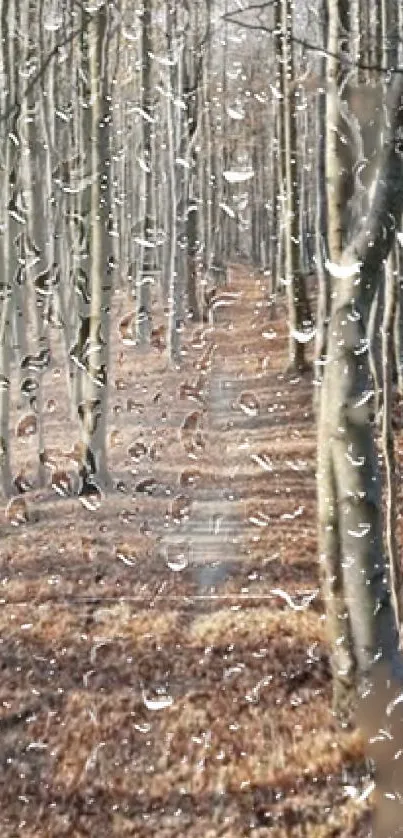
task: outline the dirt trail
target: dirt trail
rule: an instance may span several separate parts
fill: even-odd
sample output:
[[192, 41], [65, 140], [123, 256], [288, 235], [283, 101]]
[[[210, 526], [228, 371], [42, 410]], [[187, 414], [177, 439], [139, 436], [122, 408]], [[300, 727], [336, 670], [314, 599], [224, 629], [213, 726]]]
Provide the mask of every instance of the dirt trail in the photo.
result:
[[[315, 446], [311, 380], [284, 374], [287, 342], [283, 311], [271, 312], [262, 276], [233, 266], [225, 290], [227, 305], [217, 309], [215, 328], [187, 332], [182, 370], [169, 370], [157, 350], [142, 357], [114, 342], [112, 349], [114, 391], [111, 399], [110, 458], [116, 488], [91, 513], [74, 497], [60, 500], [51, 489], [34, 489], [26, 496], [33, 515], [26, 526], [4, 525], [0, 546], [2, 597], [0, 625], [2, 676], [0, 691], [1, 763], [1, 834], [6, 838], [74, 837], [243, 838], [249, 834], [261, 838], [368, 836], [368, 799], [359, 796], [368, 783], [358, 734], [339, 731], [330, 711], [331, 685], [317, 567], [315, 500]], [[57, 400], [47, 420], [47, 437], [52, 448], [65, 451], [68, 423], [63, 392], [56, 391], [54, 373], [48, 375], [46, 399]], [[16, 455], [31, 473], [36, 443], [30, 439]]]

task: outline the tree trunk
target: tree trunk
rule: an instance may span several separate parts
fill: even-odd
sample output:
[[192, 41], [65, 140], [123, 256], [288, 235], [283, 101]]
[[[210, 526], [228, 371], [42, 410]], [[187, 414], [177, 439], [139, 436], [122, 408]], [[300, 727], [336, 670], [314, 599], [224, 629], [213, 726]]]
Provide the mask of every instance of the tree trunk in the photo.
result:
[[177, 17], [177, 8], [168, 1], [166, 9], [166, 27], [169, 55], [171, 56], [176, 48], [178, 55], [177, 65], [168, 74], [167, 119], [168, 145], [168, 157], [171, 207], [169, 235], [170, 239], [169, 284], [169, 308], [167, 338], [167, 349], [169, 361], [174, 365], [179, 365], [181, 358], [181, 334], [183, 326], [183, 298], [184, 288], [181, 251], [180, 246], [184, 226], [183, 212], [187, 186], [187, 174], [180, 171], [181, 162], [184, 158], [183, 135], [184, 128], [182, 114], [182, 109], [178, 108], [174, 115], [173, 110], [173, 100], [181, 101], [183, 92], [183, 76], [182, 72], [183, 52], [183, 44], [178, 36]]
[[292, 31], [292, 9], [290, 0], [282, 0], [282, 62], [283, 84], [284, 165], [285, 195], [285, 250], [286, 282], [288, 301], [289, 333], [289, 369], [302, 371], [306, 368], [305, 353], [305, 343], [298, 337], [304, 328], [307, 317], [307, 298], [305, 278], [299, 270], [299, 207], [297, 161], [297, 145], [295, 95], [291, 82], [293, 82]]
[[[370, 419], [370, 403], [371, 387], [368, 358], [367, 330], [370, 307], [382, 276], [382, 265], [390, 250], [403, 207], [403, 158], [401, 144], [403, 124], [403, 80], [400, 75], [393, 84], [388, 100], [386, 136], [382, 164], [369, 214], [343, 255], [332, 305], [327, 363], [322, 387], [318, 438], [318, 492], [320, 553], [326, 580], [325, 586], [332, 654], [336, 703], [342, 704], [347, 679], [351, 688], [356, 664], [360, 676], [372, 674], [378, 656], [396, 673], [400, 666], [396, 619], [388, 587], [382, 544], [381, 490], [376, 451]], [[347, 621], [351, 628], [351, 646], [346, 628]]]
[[393, 329], [397, 300], [397, 288], [394, 252], [393, 247], [387, 260], [385, 272], [386, 287], [382, 337], [383, 393], [382, 440], [386, 471], [386, 537], [387, 559], [391, 580], [392, 597], [398, 625], [402, 625], [402, 600], [401, 596], [402, 578], [397, 541], [397, 528], [396, 463], [395, 458], [394, 435], [392, 421], [393, 399], [393, 366], [392, 361], [394, 352]]
[[[316, 132], [318, 139], [315, 174], [316, 200], [315, 227], [315, 259], [318, 285], [317, 324], [315, 355], [316, 366], [315, 371], [315, 377], [316, 389], [314, 395], [314, 405], [317, 409], [319, 405], [319, 390], [323, 377], [323, 366], [325, 362], [327, 353], [328, 329], [331, 305], [331, 290], [330, 277], [326, 267], [328, 255], [327, 203], [326, 190], [322, 187], [326, 182], [326, 147], [325, 143], [327, 118], [326, 109], [326, 93], [320, 87], [317, 92], [315, 115], [316, 119]], [[323, 40], [326, 44], [328, 38], [328, 27], [327, 0], [321, 0], [321, 15]], [[326, 59], [321, 57], [321, 75], [325, 78], [326, 68]]]
[[142, 51], [141, 55], [142, 65], [142, 151], [144, 168], [143, 173], [143, 186], [142, 197], [143, 217], [142, 232], [140, 246], [140, 256], [136, 281], [136, 340], [140, 346], [149, 343], [151, 332], [151, 286], [154, 263], [153, 259], [154, 251], [152, 244], [152, 158], [152, 95], [151, 54], [152, 50], [151, 35], [152, 5], [151, 0], [145, 0], [143, 7], [142, 20]]
[[384, 289], [385, 281], [383, 278], [378, 287], [371, 308], [368, 325], [369, 359], [370, 368], [373, 382], [374, 394], [374, 415], [378, 424], [381, 420], [381, 414], [383, 402], [383, 379], [382, 356], [382, 338], [381, 333], [384, 314]]
[[401, 256], [400, 245], [396, 243], [395, 261], [396, 259], [396, 273], [397, 297], [394, 324], [394, 354], [396, 365], [396, 380], [397, 389], [401, 399], [403, 395], [403, 279], [401, 271]]
[[[3, 274], [0, 290], [1, 311], [0, 324], [0, 475], [2, 491], [6, 497], [11, 494], [12, 486], [9, 441], [11, 353], [12, 322], [14, 314], [14, 297], [13, 290], [16, 264], [15, 251], [13, 240], [16, 232], [13, 216], [10, 210], [16, 198], [16, 175], [19, 140], [15, 146], [11, 139], [12, 134], [18, 139], [18, 123], [14, 114], [7, 125], [4, 154], [5, 159], [4, 186], [5, 228], [3, 236]], [[0, 17], [1, 23], [1, 59], [3, 76], [6, 80], [6, 93], [2, 92], [2, 106], [6, 112], [17, 96], [17, 70], [18, 66], [17, 43], [17, 20], [15, 0], [2, 0]]]
[[82, 437], [83, 441], [82, 474], [84, 484], [94, 475], [106, 486], [108, 481], [107, 468], [106, 434], [108, 387], [109, 316], [112, 282], [109, 260], [110, 252], [109, 230], [110, 218], [110, 194], [109, 171], [110, 144], [109, 137], [110, 115], [110, 99], [108, 65], [108, 52], [109, 18], [108, 7], [105, 2], [92, 16], [89, 24], [91, 98], [91, 203], [90, 226], [90, 303], [89, 316], [86, 327], [87, 335], [85, 358], [84, 401], [82, 415]]

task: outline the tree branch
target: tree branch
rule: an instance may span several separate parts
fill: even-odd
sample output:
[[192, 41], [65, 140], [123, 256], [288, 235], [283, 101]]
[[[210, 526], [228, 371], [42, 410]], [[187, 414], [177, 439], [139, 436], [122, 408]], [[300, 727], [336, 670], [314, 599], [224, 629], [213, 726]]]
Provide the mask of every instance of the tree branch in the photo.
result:
[[[345, 66], [365, 70], [371, 70], [380, 74], [391, 76], [403, 73], [403, 68], [397, 67], [392, 69], [383, 67], [377, 64], [368, 64], [349, 60], [344, 51], [336, 54], [325, 47], [306, 40], [295, 35], [290, 35], [290, 41], [303, 47], [308, 51], [320, 53], [320, 55], [327, 57], [336, 58], [343, 62]], [[260, 23], [248, 23], [233, 18], [233, 14], [241, 14], [257, 8], [264, 8], [264, 6], [253, 5], [242, 10], [235, 10], [221, 16], [221, 20], [226, 22], [249, 30], [263, 32], [270, 34], [275, 34], [277, 30], [275, 26], [270, 26]]]
[[15, 100], [0, 117], [0, 123], [7, 121], [12, 116], [19, 112], [21, 107], [21, 102], [28, 97], [37, 84], [43, 77], [49, 65], [60, 49], [73, 41], [82, 31], [82, 27], [73, 30], [63, 39], [54, 45], [42, 64], [26, 86], [22, 93], [20, 98]]

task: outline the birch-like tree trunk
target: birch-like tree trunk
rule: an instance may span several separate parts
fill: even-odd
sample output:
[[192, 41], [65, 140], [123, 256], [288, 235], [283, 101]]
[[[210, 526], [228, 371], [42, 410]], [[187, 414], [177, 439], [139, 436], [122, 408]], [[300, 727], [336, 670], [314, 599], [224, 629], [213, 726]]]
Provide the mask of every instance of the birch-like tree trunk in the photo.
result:
[[286, 282], [288, 301], [289, 335], [289, 368], [300, 371], [306, 369], [305, 352], [305, 343], [299, 337], [309, 317], [309, 307], [307, 297], [305, 278], [299, 269], [299, 206], [297, 160], [297, 141], [295, 99], [295, 89], [293, 83], [292, 26], [292, 8], [290, 0], [281, 0], [282, 14], [282, 72], [283, 78], [284, 172], [285, 194], [285, 254]]
[[388, 563], [390, 570], [392, 596], [398, 625], [402, 625], [402, 577], [397, 540], [397, 503], [396, 466], [394, 436], [392, 421], [393, 397], [393, 365], [392, 361], [394, 352], [393, 327], [397, 302], [397, 284], [395, 252], [392, 247], [386, 264], [385, 275], [386, 285], [384, 314], [382, 332], [382, 352], [383, 396], [382, 429], [382, 443], [385, 460], [386, 478], [386, 543]]
[[[323, 366], [326, 360], [327, 348], [327, 335], [331, 304], [331, 292], [330, 277], [325, 265], [328, 260], [327, 193], [323, 186], [326, 182], [326, 125], [327, 121], [326, 104], [326, 94], [323, 86], [318, 89], [316, 96], [315, 122], [318, 141], [316, 159], [315, 185], [316, 189], [315, 238], [315, 259], [318, 282], [317, 325], [315, 353], [316, 364], [315, 375], [316, 388], [314, 395], [315, 408], [319, 406], [319, 389], [323, 376]], [[323, 40], [326, 44], [328, 38], [328, 19], [327, 0], [322, 0], [320, 8]], [[326, 75], [326, 57], [320, 57], [321, 67], [320, 74], [324, 79]]]
[[348, 0], [337, 0], [337, 2], [328, 2], [328, 36], [327, 41], [328, 47], [326, 80], [327, 84], [326, 115], [326, 185], [327, 207], [328, 243], [330, 259], [337, 264], [340, 260], [346, 236], [345, 223], [346, 197], [347, 191], [352, 191], [351, 185], [346, 185], [346, 180], [353, 178], [351, 173], [346, 169], [342, 155], [342, 144], [347, 142], [344, 133], [345, 129], [341, 121], [340, 104], [340, 92], [345, 84], [347, 72], [346, 65], [342, 63], [341, 46], [349, 29]]
[[[11, 349], [11, 337], [14, 300], [13, 289], [15, 260], [12, 230], [13, 224], [10, 208], [15, 197], [16, 179], [15, 169], [19, 145], [17, 115], [14, 113], [8, 122], [3, 143], [5, 164], [3, 184], [4, 231], [2, 239], [3, 275], [0, 290], [1, 313], [0, 324], [0, 470], [2, 491], [7, 496], [11, 495], [12, 481], [9, 442], [10, 399]], [[16, 51], [16, 23], [15, 0], [2, 0], [0, 17], [1, 25], [1, 66], [3, 77], [6, 81], [6, 92], [2, 92], [2, 106], [7, 113], [16, 99], [17, 90], [16, 83], [17, 56]], [[11, 140], [15, 136], [16, 144]]]
[[83, 448], [81, 473], [84, 487], [94, 474], [103, 485], [108, 484], [106, 438], [108, 396], [108, 368], [109, 316], [112, 287], [112, 279], [109, 256], [111, 251], [109, 234], [111, 217], [109, 172], [110, 156], [110, 98], [108, 57], [109, 51], [109, 14], [108, 5], [105, 1], [91, 14], [88, 24], [89, 33], [91, 101], [91, 180], [89, 317], [80, 327], [87, 332], [85, 357], [84, 402], [81, 414]]
[[396, 365], [396, 381], [397, 389], [400, 399], [403, 395], [403, 286], [402, 265], [401, 246], [397, 243], [395, 249], [397, 296], [394, 325], [394, 353]]
[[200, 303], [201, 235], [201, 210], [200, 206], [201, 178], [199, 165], [200, 143], [199, 134], [202, 121], [202, 85], [204, 69], [205, 42], [210, 40], [211, 32], [210, 0], [205, 0], [206, 14], [205, 34], [201, 42], [197, 43], [199, 24], [198, 6], [196, 6], [194, 15], [190, 14], [187, 23], [185, 37], [185, 53], [183, 65], [184, 73], [184, 97], [186, 106], [188, 151], [187, 156], [189, 165], [188, 192], [186, 199], [186, 231], [187, 259], [186, 270], [188, 314], [193, 322], [201, 321], [202, 314], [202, 307]]
[[184, 56], [184, 36], [181, 30], [180, 11], [175, 4], [168, 0], [166, 10], [166, 30], [168, 41], [168, 53], [171, 59], [167, 77], [168, 86], [167, 93], [167, 113], [168, 157], [171, 205], [169, 282], [167, 348], [169, 361], [177, 366], [181, 359], [181, 336], [184, 322], [185, 268], [186, 253], [183, 245], [185, 237], [185, 210], [188, 191], [188, 135], [184, 123], [183, 108], [177, 104], [182, 103], [184, 78], [183, 68]]
[[141, 29], [142, 34], [141, 51], [142, 70], [141, 77], [141, 110], [143, 174], [142, 183], [142, 209], [143, 213], [142, 232], [140, 244], [140, 256], [136, 284], [136, 339], [139, 346], [149, 343], [151, 332], [151, 285], [153, 278], [154, 257], [152, 219], [152, 190], [153, 186], [152, 169], [152, 69], [151, 65], [152, 43], [151, 38], [152, 0], [144, 0]]

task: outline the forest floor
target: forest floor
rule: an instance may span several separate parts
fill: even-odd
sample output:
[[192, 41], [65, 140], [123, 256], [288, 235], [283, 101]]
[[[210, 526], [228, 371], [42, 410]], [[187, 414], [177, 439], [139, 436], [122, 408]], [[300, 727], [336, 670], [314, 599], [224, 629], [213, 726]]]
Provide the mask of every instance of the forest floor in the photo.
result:
[[[186, 352], [181, 371], [167, 369], [165, 354], [154, 347], [145, 354], [121, 343], [114, 325], [109, 440], [110, 465], [116, 488], [88, 510], [77, 497], [61, 498], [52, 488], [33, 489], [26, 494], [30, 520], [17, 527], [9, 514], [1, 530], [0, 832], [3, 838], [85, 837], [203, 838], [368, 836], [371, 799], [360, 734], [341, 729], [331, 713], [331, 681], [318, 570], [316, 532], [315, 443], [311, 378], [286, 373], [287, 339], [283, 308], [272, 311], [262, 276], [236, 265], [228, 268], [227, 307], [219, 308], [215, 327], [187, 329], [183, 337]], [[45, 376], [46, 437], [54, 463], [73, 473], [72, 446], [79, 438], [79, 430], [69, 418], [60, 363]], [[34, 437], [15, 441], [15, 464], [32, 476], [37, 444]]]

